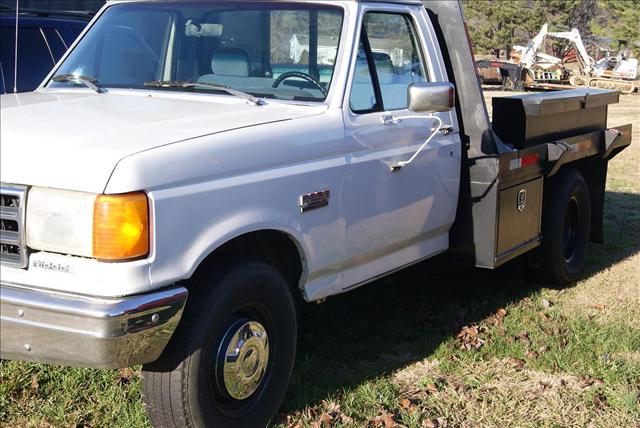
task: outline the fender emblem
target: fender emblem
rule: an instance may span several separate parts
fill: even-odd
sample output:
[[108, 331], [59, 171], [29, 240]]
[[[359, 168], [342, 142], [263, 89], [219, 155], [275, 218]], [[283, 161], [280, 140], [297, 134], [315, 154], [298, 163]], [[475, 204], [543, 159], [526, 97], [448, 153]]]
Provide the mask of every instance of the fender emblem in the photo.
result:
[[523, 188], [518, 191], [517, 196], [517, 207], [520, 212], [522, 212], [526, 206], [526, 189]]
[[303, 213], [308, 211], [326, 206], [329, 204], [330, 194], [330, 190], [326, 189], [320, 191], [306, 194], [299, 197], [299, 204], [300, 212]]

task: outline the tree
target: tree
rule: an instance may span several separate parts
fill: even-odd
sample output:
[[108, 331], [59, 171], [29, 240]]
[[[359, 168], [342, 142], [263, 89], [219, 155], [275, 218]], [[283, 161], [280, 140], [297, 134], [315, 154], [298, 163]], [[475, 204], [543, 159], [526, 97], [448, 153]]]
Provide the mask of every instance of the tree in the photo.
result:
[[477, 49], [497, 54], [499, 49], [506, 49], [508, 52], [513, 45], [526, 45], [529, 40], [536, 35], [544, 23], [548, 23], [551, 31], [568, 30], [573, 21], [577, 21], [581, 14], [576, 14], [576, 10], [580, 10], [579, 6], [583, 3], [596, 0], [518, 0], [514, 1], [492, 0], [464, 0], [464, 10], [469, 22], [469, 30], [474, 44]]
[[596, 34], [605, 37], [611, 37], [629, 42], [629, 46], [637, 55], [640, 54], [640, 15], [640, 0], [598, 0], [597, 5], [603, 12], [599, 18], [593, 21], [591, 27], [592, 31]]
[[510, 51], [512, 45], [525, 42], [524, 38], [517, 34], [529, 17], [527, 11], [522, 7], [527, 5], [527, 1], [508, 1], [504, 2], [499, 0], [465, 0], [463, 4], [468, 23], [468, 28], [474, 45], [478, 50], [490, 52], [497, 56], [501, 48]]
[[582, 0], [533, 0], [530, 2], [531, 8], [531, 17], [528, 23], [529, 29], [533, 27], [536, 34], [544, 23], [548, 23], [550, 31], [560, 31], [569, 30], [572, 26], [573, 11], [577, 10]]
[[[549, 23], [549, 31], [564, 31], [577, 27], [584, 40], [592, 33], [602, 37], [628, 41], [628, 45], [636, 54], [640, 54], [640, 0], [463, 0], [464, 9], [473, 43], [477, 51], [497, 54], [500, 49], [507, 49], [516, 44], [525, 45], [540, 29], [544, 23]], [[554, 53], [557, 57], [568, 45], [561, 41], [554, 41]]]
[[601, 12], [597, 5], [597, 0], [581, 0], [578, 5], [574, 8], [569, 19], [570, 28], [577, 28], [583, 36], [588, 36], [591, 32], [591, 23]]

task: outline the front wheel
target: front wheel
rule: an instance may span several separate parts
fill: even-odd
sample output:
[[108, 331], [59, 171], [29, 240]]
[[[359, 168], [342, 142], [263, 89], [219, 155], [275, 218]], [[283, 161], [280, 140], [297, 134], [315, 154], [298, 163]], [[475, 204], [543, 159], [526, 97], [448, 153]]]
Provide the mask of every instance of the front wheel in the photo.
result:
[[153, 425], [159, 427], [251, 427], [265, 426], [277, 410], [286, 392], [294, 361], [296, 346], [296, 322], [294, 302], [287, 283], [279, 272], [263, 262], [233, 263], [221, 269], [204, 269], [191, 280], [190, 295], [179, 327], [160, 359], [143, 367], [143, 388], [145, 405]]
[[559, 286], [566, 285], [578, 279], [584, 267], [591, 222], [590, 200], [588, 188], [581, 174], [575, 170], [569, 170], [564, 173], [551, 179], [545, 186], [545, 195], [543, 207], [542, 228], [542, 244], [538, 256], [543, 273], [549, 280]]

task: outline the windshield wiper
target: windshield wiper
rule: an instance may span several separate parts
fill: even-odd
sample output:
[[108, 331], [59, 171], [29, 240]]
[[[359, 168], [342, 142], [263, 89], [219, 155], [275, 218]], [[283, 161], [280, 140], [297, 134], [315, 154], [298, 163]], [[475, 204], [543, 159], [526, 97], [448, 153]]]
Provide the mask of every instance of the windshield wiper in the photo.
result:
[[97, 79], [89, 76], [70, 74], [55, 75], [51, 80], [54, 82], [60, 82], [79, 83], [93, 90], [98, 93], [102, 93], [105, 91], [97, 85]]
[[222, 91], [234, 96], [244, 99], [257, 106], [265, 105], [265, 101], [252, 95], [251, 94], [236, 90], [227, 86], [214, 84], [210, 83], [200, 82], [174, 81], [150, 81], [143, 84], [148, 87], [165, 88], [187, 88], [202, 87]]

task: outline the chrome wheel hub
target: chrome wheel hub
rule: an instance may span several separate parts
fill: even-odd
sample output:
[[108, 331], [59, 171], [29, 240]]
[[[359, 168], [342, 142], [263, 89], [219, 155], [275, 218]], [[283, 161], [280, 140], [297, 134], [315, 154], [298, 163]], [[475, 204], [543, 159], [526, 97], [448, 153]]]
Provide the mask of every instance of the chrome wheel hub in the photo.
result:
[[259, 322], [243, 320], [234, 324], [225, 332], [223, 341], [217, 357], [218, 362], [222, 361], [222, 380], [227, 394], [233, 399], [242, 400], [252, 395], [259, 387], [264, 377], [268, 363], [269, 355], [269, 340], [265, 329]]

